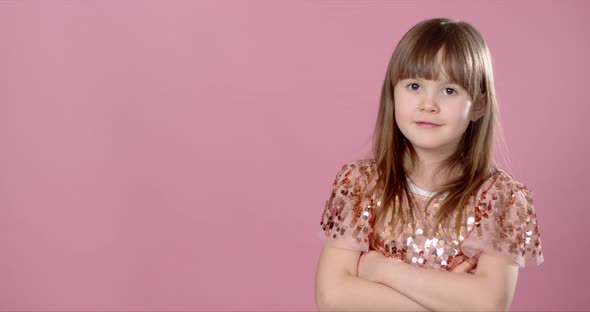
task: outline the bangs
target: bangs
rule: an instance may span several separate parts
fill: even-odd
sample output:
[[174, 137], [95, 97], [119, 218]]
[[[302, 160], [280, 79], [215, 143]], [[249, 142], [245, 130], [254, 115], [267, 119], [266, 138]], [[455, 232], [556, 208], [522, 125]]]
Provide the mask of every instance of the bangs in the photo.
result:
[[483, 75], [483, 64], [478, 64], [475, 60], [480, 59], [472, 52], [478, 50], [474, 47], [470, 46], [469, 41], [466, 42], [465, 38], [461, 38], [462, 33], [442, 26], [417, 32], [414, 37], [402, 39], [401, 45], [395, 60], [396, 70], [392, 71], [393, 76], [391, 78], [394, 85], [400, 80], [408, 78], [420, 78], [430, 80], [442, 80], [457, 84], [461, 86], [473, 95], [479, 94], [481, 89], [475, 86], [481, 85]]

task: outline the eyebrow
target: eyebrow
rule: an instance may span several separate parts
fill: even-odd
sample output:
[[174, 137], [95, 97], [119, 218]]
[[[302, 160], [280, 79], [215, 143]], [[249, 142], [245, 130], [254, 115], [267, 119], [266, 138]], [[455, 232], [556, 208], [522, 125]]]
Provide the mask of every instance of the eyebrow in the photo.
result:
[[[460, 85], [459, 83], [455, 82], [445, 79], [443, 80], [431, 80], [429, 81], [434, 81], [439, 82], [442, 84], [451, 84]], [[428, 79], [427, 79], [419, 77], [409, 77], [407, 78], [402, 79], [405, 80], [430, 80]]]

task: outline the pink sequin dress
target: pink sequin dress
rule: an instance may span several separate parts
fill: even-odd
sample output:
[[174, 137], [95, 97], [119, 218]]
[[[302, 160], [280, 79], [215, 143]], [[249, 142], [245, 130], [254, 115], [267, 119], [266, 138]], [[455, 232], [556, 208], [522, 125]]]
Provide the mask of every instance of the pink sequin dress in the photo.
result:
[[[413, 199], [417, 207], [414, 213], [416, 220], [416, 227], [412, 228], [409, 224], [393, 233], [391, 226], [375, 228], [373, 212], [376, 205], [381, 206], [377, 195], [382, 193], [376, 186], [376, 163], [371, 159], [352, 162], [343, 165], [336, 177], [331, 194], [326, 202], [321, 218], [319, 235], [327, 246], [363, 251], [376, 250], [391, 258], [399, 259], [415, 266], [432, 269], [450, 271], [467, 257], [478, 258], [482, 252], [508, 257], [521, 268], [531, 264], [539, 265], [544, 261], [543, 257], [539, 231], [531, 192], [507, 173], [499, 169], [483, 183], [474, 196], [470, 197], [467, 210], [462, 220], [459, 236], [447, 241], [434, 234], [441, 231], [432, 228], [435, 214], [442, 199], [434, 199], [427, 208], [426, 203], [434, 194], [419, 188], [408, 179]], [[408, 212], [409, 206], [404, 198], [401, 208]], [[391, 210], [385, 220], [391, 220]]]

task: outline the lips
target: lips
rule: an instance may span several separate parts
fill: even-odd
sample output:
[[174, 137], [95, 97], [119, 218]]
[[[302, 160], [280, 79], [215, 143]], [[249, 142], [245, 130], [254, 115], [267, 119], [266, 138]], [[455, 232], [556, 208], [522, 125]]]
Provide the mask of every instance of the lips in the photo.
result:
[[417, 121], [415, 122], [419, 125], [430, 126], [440, 126], [440, 124], [433, 123], [428, 121]]

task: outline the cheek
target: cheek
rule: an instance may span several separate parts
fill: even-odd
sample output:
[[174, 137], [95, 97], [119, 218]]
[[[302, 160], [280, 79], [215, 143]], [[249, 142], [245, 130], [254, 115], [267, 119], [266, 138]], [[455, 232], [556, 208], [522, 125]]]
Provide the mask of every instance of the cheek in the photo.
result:
[[458, 123], [464, 123], [469, 121], [470, 119], [470, 110], [471, 106], [469, 102], [465, 103], [458, 103], [458, 105], [454, 106], [456, 108], [452, 111], [451, 115], [454, 120]]
[[405, 108], [404, 105], [396, 102], [394, 111], [396, 123], [403, 126], [410, 118], [410, 115], [406, 106]]
[[468, 104], [464, 105], [462, 112], [462, 117], [466, 119], [469, 119], [469, 115], [471, 108], [471, 103], [466, 103]]
[[395, 108], [394, 110], [396, 121], [402, 121], [402, 119], [407, 119], [410, 114], [411, 110], [411, 104], [407, 98], [404, 98], [403, 94], [401, 94], [397, 92], [394, 93]]
[[456, 109], [451, 113], [452, 124], [454, 124], [455, 131], [462, 132], [464, 132], [468, 126], [470, 122], [470, 117], [469, 113], [470, 109], [470, 105], [460, 105], [456, 107]]

